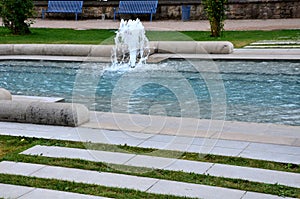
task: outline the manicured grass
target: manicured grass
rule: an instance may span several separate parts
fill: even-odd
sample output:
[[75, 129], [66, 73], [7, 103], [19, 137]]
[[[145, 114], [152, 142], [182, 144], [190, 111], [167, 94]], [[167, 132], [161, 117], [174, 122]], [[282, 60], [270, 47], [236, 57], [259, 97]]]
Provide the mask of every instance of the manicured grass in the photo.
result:
[[[0, 44], [39, 44], [43, 43], [48, 44], [113, 44], [114, 42], [115, 30], [84, 30], [62, 29], [38, 28], [31, 28], [32, 34], [23, 36], [18, 36], [12, 35], [5, 29], [1, 26], [0, 31]], [[275, 30], [273, 31], [225, 31], [221, 38], [213, 38], [209, 36], [211, 32], [205, 31], [184, 31], [180, 32], [174, 31], [147, 31], [146, 34], [150, 41], [194, 41], [229, 41], [233, 43], [235, 47], [239, 48], [259, 40], [300, 40], [300, 30]]]
[[249, 44], [256, 41], [265, 40], [300, 40], [300, 31], [298, 30], [274, 30], [272, 31], [225, 31], [222, 37], [217, 39], [213, 38], [209, 38], [205, 37], [205, 33], [203, 32], [189, 31], [183, 33], [198, 41], [212, 40], [231, 41], [234, 45], [235, 47], [239, 48]]
[[[38, 144], [40, 145], [57, 146], [94, 149], [109, 151], [115, 151], [142, 154], [148, 154], [157, 155], [165, 157], [175, 157], [197, 161], [205, 161], [244, 166], [251, 166], [261, 168], [281, 170], [298, 173], [300, 172], [299, 165], [285, 164], [240, 158], [216, 156], [214, 155], [201, 155], [194, 153], [181, 153], [173, 151], [165, 151], [161, 150], [156, 154], [156, 149], [145, 149], [136, 147], [122, 146], [65, 141], [30, 138], [7, 136], [0, 136], [0, 144], [1, 152], [0, 161], [6, 160], [11, 161], [24, 162], [49, 165], [83, 169], [107, 172], [121, 173], [129, 175], [141, 176], [162, 179], [209, 185], [264, 193], [292, 197], [300, 197], [300, 189], [279, 185], [275, 185], [252, 182], [245, 180], [230, 179], [177, 171], [166, 171], [158, 169], [151, 169], [119, 165], [107, 164], [99, 162], [93, 162], [76, 159], [56, 158], [50, 158], [39, 156], [20, 155], [19, 152]], [[131, 190], [104, 187], [100, 186], [93, 186], [89, 189], [85, 189], [86, 185], [78, 183], [53, 180], [47, 180], [20, 176], [0, 174], [0, 182], [14, 184], [31, 186], [89, 194], [120, 198], [125, 194], [127, 198], [141, 198], [145, 197], [144, 193]], [[149, 198], [169, 198], [169, 197], [149, 194]], [[57, 184], [62, 184], [58, 188]]]
[[[114, 36], [115, 34], [114, 30], [85, 30], [63, 29], [37, 28], [31, 28], [32, 34], [20, 36], [11, 34], [5, 29], [2, 26], [0, 29], [0, 43], [5, 44], [100, 44], [109, 38]], [[111, 43], [114, 40], [110, 40]]]

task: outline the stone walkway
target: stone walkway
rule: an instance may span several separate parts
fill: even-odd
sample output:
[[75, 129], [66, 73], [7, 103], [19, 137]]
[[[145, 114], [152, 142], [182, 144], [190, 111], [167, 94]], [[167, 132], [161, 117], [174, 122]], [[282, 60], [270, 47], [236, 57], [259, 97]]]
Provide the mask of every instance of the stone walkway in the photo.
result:
[[140, 155], [125, 153], [110, 152], [104, 151], [80, 149], [51, 146], [35, 146], [21, 153], [25, 155], [33, 155], [58, 158], [65, 158], [80, 159], [97, 162], [103, 162], [109, 164], [129, 165], [130, 166], [141, 167], [174, 171], [192, 172], [198, 174], [203, 174], [213, 176], [247, 180], [255, 182], [260, 182], [270, 184], [276, 184], [276, 183], [292, 187], [300, 188], [300, 174], [262, 169], [253, 168], [211, 163], [183, 160], [171, 158], [167, 158], [152, 156]]
[[3, 198], [7, 198], [12, 199], [16, 198], [21, 199], [42, 199], [40, 198], [47, 199], [53, 199], [51, 198], [60, 199], [108, 199], [108, 198], [89, 195], [79, 194], [68, 192], [58, 191], [46, 189], [37, 188], [31, 187], [14, 185], [4, 184], [0, 183], [0, 197]]
[[[279, 19], [257, 20], [226, 20], [224, 25], [225, 30], [263, 30], [296, 29], [300, 29], [300, 20], [296, 18], [294, 19]], [[69, 28], [81, 30], [86, 29], [118, 29], [119, 27], [120, 21], [106, 20], [80, 20], [76, 21], [72, 20], [56, 20], [46, 19], [44, 20], [40, 19], [36, 19], [36, 22], [31, 27], [48, 28]], [[165, 31], [169, 30], [174, 31], [190, 31], [194, 30], [209, 31], [210, 27], [208, 20], [201, 20], [185, 21], [185, 22], [178, 20], [163, 20], [155, 21], [151, 22], [147, 21], [142, 21], [146, 31], [153, 30], [160, 30]]]
[[11, 174], [41, 178], [50, 179], [56, 179], [69, 181], [88, 184], [95, 184], [110, 187], [124, 188], [137, 190], [150, 193], [181, 196], [185, 197], [204, 198], [210, 199], [219, 198], [237, 199], [250, 198], [279, 198], [279, 197], [270, 195], [238, 190], [211, 186], [166, 180], [120, 174], [104, 172], [92, 171], [54, 166], [50, 166], [39, 164], [20, 163], [5, 161], [0, 162], [0, 169], [1, 173]]
[[[88, 128], [81, 127], [77, 128], [52, 126], [25, 124], [16, 123], [12, 126], [11, 123], [0, 122], [0, 134], [4, 135], [21, 136], [43, 138], [47, 139], [68, 140], [82, 142], [102, 143], [118, 145], [125, 145], [147, 148], [154, 148], [160, 150], [173, 150], [200, 153], [206, 153], [218, 155], [231, 156], [248, 158], [278, 162], [300, 164], [300, 147], [296, 146], [277, 144], [269, 144], [247, 141], [227, 140], [219, 138], [191, 137], [191, 136], [176, 134], [178, 135], [172, 135], [156, 134], [119, 130], [112, 130]], [[254, 123], [252, 126], [248, 126], [251, 131], [257, 129]], [[241, 134], [247, 139], [248, 135], [246, 134]], [[276, 129], [279, 130], [278, 134], [280, 134], [280, 129]], [[291, 128], [288, 125], [287, 128]]]
[[[299, 164], [300, 147], [287, 144], [272, 144], [247, 141], [247, 135], [243, 141], [200, 137], [193, 137], [186, 135], [175, 135], [155, 134], [129, 131], [115, 130], [107, 130], [100, 128], [90, 128], [88, 123], [83, 127], [76, 128], [0, 122], [0, 135], [7, 135], [32, 137], [52, 139], [78, 141], [82, 142], [105, 143], [109, 144], [156, 148], [158, 153], [160, 149], [184, 151], [251, 158], [265, 160]], [[5, 173], [18, 175], [31, 176], [42, 178], [52, 178], [84, 183], [101, 185], [109, 187], [114, 187], [134, 189], [150, 193], [154, 193], [201, 198], [275, 198], [281, 198], [277, 196], [238, 190], [188, 183], [125, 175], [76, 169], [16, 162], [2, 161], [0, 164], [0, 173]], [[202, 162], [191, 161], [132, 154], [69, 148], [49, 146], [35, 146], [21, 153], [21, 154], [32, 155], [42, 155], [48, 157], [55, 157], [78, 158], [90, 161], [104, 162], [108, 164], [121, 164], [152, 169], [154, 168], [175, 171], [191, 172], [219, 177], [249, 180], [249, 181], [276, 184], [299, 188], [300, 186], [300, 174], [260, 169]], [[277, 125], [278, 135], [286, 128], [290, 128], [289, 126]], [[6, 195], [0, 197], [14, 196], [15, 192], [11, 190], [11, 193], [5, 192]], [[262, 124], [248, 124], [250, 130]], [[242, 123], [238, 123], [239, 127], [231, 123], [236, 128], [242, 130]], [[5, 189], [6, 185], [0, 185], [0, 189]], [[68, 192], [66, 192], [66, 198], [71, 197]], [[251, 133], [260, 134], [259, 130]], [[285, 131], [289, 134], [292, 131]], [[141, 117], [139, 121], [144, 121]], [[36, 194], [41, 193], [36, 190]], [[27, 188], [23, 191], [26, 192]]]

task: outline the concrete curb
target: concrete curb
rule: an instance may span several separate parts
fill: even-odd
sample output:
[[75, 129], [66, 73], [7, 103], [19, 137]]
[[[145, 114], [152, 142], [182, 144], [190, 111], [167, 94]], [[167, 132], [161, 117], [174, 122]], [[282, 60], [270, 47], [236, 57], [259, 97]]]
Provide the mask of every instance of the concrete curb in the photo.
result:
[[[113, 45], [88, 45], [66, 44], [2, 44], [0, 47], [0, 55], [39, 55], [62, 56], [78, 56], [101, 57], [111, 57]], [[162, 41], [157, 42], [150, 42], [150, 46], [153, 53], [162, 53], [169, 52], [173, 53], [192, 54], [229, 54], [233, 52], [233, 44], [229, 42], [225, 41], [219, 42], [206, 42], [184, 41], [182, 42], [178, 41], [174, 42]]]
[[13, 101], [6, 100], [2, 100], [0, 106], [0, 121], [29, 123], [38, 124], [54, 125], [69, 126], [75, 127], [89, 121], [89, 111], [85, 106], [80, 104], [62, 103], [35, 102]]

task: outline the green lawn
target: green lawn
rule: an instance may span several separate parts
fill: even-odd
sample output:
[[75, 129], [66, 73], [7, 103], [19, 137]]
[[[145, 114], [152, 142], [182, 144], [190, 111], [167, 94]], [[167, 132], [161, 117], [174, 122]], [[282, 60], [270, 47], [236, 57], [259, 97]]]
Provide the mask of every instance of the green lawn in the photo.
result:
[[[62, 29], [38, 28], [31, 28], [32, 34], [30, 35], [20, 36], [12, 35], [5, 29], [1, 26], [0, 31], [0, 44], [39, 44], [43, 43], [48, 44], [113, 44], [115, 33], [116, 30], [84, 30]], [[183, 31], [179, 32], [175, 31], [147, 31], [146, 34], [150, 41], [185, 41], [189, 40], [202, 41], [229, 41], [233, 43], [236, 48], [242, 47], [256, 41], [263, 40], [300, 40], [300, 30], [275, 30], [273, 31], [225, 31], [221, 38], [213, 38], [209, 36], [211, 32], [205, 31]]]

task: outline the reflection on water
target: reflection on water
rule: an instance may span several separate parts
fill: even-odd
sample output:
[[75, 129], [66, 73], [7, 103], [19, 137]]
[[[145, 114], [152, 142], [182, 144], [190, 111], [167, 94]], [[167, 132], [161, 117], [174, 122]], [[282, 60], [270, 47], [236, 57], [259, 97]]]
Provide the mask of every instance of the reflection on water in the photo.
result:
[[[212, 71], [202, 66], [201, 72], [188, 62], [184, 60], [177, 61], [169, 60], [158, 65], [150, 64], [138, 66], [134, 69], [124, 68], [111, 69], [110, 64], [102, 63], [40, 62], [18, 61], [6, 61], [0, 62], [0, 86], [9, 90], [14, 94], [43, 96], [64, 97], [68, 103], [75, 100], [86, 105], [92, 110], [125, 112], [143, 114], [160, 114], [179, 117], [192, 117], [196, 115], [193, 111], [198, 112], [200, 118], [211, 118], [213, 105], [209, 89], [214, 87], [214, 82], [221, 82], [225, 88], [226, 97], [222, 103], [226, 103], [226, 120], [234, 120], [252, 122], [266, 122], [293, 125], [300, 125], [300, 63], [293, 62], [217, 61], [210, 63], [199, 61], [200, 64], [214, 64], [218, 67], [218, 71]], [[195, 108], [195, 98], [199, 108]], [[218, 76], [210, 75], [218, 72]], [[213, 85], [208, 86], [208, 82]]]

